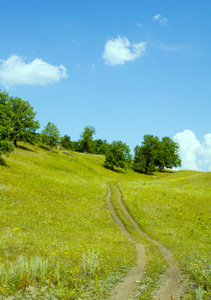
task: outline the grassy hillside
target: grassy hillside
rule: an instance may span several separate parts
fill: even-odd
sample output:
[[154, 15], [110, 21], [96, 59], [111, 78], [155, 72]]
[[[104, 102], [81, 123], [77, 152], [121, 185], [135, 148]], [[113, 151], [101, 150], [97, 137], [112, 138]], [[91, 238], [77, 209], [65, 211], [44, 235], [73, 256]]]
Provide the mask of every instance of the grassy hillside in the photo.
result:
[[[12, 293], [18, 289], [27, 290], [27, 285], [35, 287], [37, 284], [43, 287], [43, 294], [48, 293], [62, 299], [68, 298], [70, 289], [73, 295], [93, 299], [107, 293], [110, 285], [114, 281], [134, 263], [135, 251], [127, 239], [118, 228], [111, 216], [106, 205], [107, 183], [124, 177], [124, 174], [111, 172], [103, 167], [104, 157], [74, 153], [50, 152], [44, 148], [31, 146], [27, 144], [21, 144], [9, 158], [5, 160], [7, 166], [1, 166], [0, 194], [1, 198], [1, 226], [0, 249], [1, 267], [0, 271], [1, 277], [0, 290], [2, 294]], [[26, 264], [32, 264], [26, 269], [37, 269], [37, 274], [25, 274]]]
[[[72, 152], [49, 152], [45, 147], [33, 146], [22, 143], [9, 158], [3, 158], [6, 165], [0, 165], [0, 231], [0, 294], [4, 298], [19, 291], [31, 299], [48, 299], [54, 296], [58, 299], [105, 299], [113, 283], [121, 277], [134, 263], [136, 256], [134, 246], [119, 229], [113, 220], [106, 204], [107, 184], [117, 183], [121, 189], [126, 205], [143, 230], [166, 245], [172, 248], [182, 267], [192, 278], [192, 290], [187, 291], [191, 298], [194, 294], [193, 289], [200, 286], [208, 290], [210, 286], [210, 273], [208, 255], [211, 251], [209, 237], [211, 220], [210, 213], [211, 191], [210, 193], [211, 174], [195, 172], [170, 172], [156, 173], [152, 176], [142, 175], [129, 170], [125, 173], [120, 171], [113, 172], [103, 167], [104, 157], [97, 155], [91, 155]], [[154, 250], [148, 253], [151, 258], [159, 256]], [[161, 258], [159, 273], [162, 273], [162, 260]], [[201, 271], [204, 265], [206, 274]]]
[[119, 184], [122, 191], [126, 206], [142, 229], [154, 238], [172, 250], [180, 264], [182, 271], [189, 277], [184, 279], [187, 288], [186, 299], [211, 299], [211, 241], [210, 237], [211, 229], [211, 173], [183, 171], [152, 181], [144, 182], [136, 181], [125, 184], [121, 183]]

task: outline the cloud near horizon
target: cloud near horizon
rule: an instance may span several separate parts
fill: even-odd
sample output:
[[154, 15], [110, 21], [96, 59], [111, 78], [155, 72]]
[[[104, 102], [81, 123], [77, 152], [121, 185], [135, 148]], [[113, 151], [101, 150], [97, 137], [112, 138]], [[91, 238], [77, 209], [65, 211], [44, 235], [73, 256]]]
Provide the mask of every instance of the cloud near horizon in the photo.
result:
[[0, 60], [0, 83], [8, 88], [14, 85], [40, 85], [45, 86], [43, 85], [51, 84], [57, 82], [62, 78], [67, 78], [67, 72], [66, 68], [62, 65], [58, 66], [54, 66], [38, 58], [34, 59], [31, 63], [25, 63], [22, 57], [16, 55], [12, 55], [6, 60]]
[[143, 55], [146, 49], [146, 42], [142, 42], [135, 44], [136, 43], [131, 44], [127, 37], [121, 37], [119, 36], [115, 39], [110, 39], [106, 42], [104, 52], [102, 56], [102, 57], [105, 61], [105, 64], [111, 65], [112, 66], [117, 65], [121, 65], [128, 61], [132, 61]]
[[204, 136], [204, 141], [205, 142], [201, 143], [197, 139], [193, 131], [189, 130], [185, 130], [182, 132], [177, 133], [174, 137], [174, 141], [179, 143], [180, 147], [180, 155], [182, 162], [182, 167], [179, 169], [188, 170], [207, 171], [211, 171], [211, 133]]

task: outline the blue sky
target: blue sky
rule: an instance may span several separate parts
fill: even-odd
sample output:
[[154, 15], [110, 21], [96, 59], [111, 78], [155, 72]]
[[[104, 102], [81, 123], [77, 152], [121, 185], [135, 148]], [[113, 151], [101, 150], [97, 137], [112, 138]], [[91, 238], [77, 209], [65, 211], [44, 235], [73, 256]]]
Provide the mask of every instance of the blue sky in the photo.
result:
[[0, 28], [1, 36], [0, 59], [0, 89], [5, 90], [12, 96], [17, 96], [29, 101], [35, 110], [42, 129], [49, 121], [55, 123], [62, 135], [69, 134], [72, 140], [78, 140], [85, 126], [89, 125], [97, 128], [95, 138], [105, 139], [109, 142], [121, 140], [127, 143], [133, 152], [134, 147], [141, 144], [144, 134], [152, 134], [161, 137], [168, 136], [181, 144], [182, 169], [211, 170], [211, 103], [210, 99], [211, 91], [211, 1], [205, 0], [171, 0], [112, 0], [59, 0], [0, 0]]

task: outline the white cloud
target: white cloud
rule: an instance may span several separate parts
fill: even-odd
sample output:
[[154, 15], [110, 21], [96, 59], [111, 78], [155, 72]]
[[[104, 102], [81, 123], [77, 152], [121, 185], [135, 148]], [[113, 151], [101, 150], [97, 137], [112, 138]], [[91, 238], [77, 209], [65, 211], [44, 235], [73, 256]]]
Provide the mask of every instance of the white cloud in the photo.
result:
[[204, 137], [204, 141], [202, 145], [197, 139], [194, 133], [190, 130], [185, 130], [182, 132], [177, 133], [174, 137], [175, 142], [178, 142], [180, 146], [180, 156], [182, 161], [182, 165], [181, 169], [190, 170], [196, 170], [211, 171], [211, 134], [206, 134]]
[[158, 14], [154, 16], [153, 17], [154, 20], [159, 22], [161, 25], [165, 25], [168, 21], [167, 18], [164, 17], [160, 14]]
[[36, 59], [29, 63], [25, 63], [22, 57], [16, 55], [12, 55], [6, 60], [0, 60], [0, 83], [4, 85], [7, 88], [14, 85], [26, 85], [24, 84], [33, 85], [44, 85], [51, 84], [58, 81], [62, 78], [67, 78], [67, 72], [66, 68], [62, 65], [58, 66], [54, 66], [49, 64], [41, 59], [36, 58]]
[[102, 56], [102, 57], [105, 61], [105, 64], [112, 65], [121, 65], [125, 63], [127, 61], [133, 61], [144, 53], [146, 49], [146, 42], [142, 42], [137, 44], [131, 44], [129, 40], [125, 37], [122, 37], [118, 36], [118, 38], [114, 39], [110, 39], [106, 42], [104, 52]]
[[203, 155], [204, 159], [204, 163], [208, 166], [208, 170], [211, 171], [211, 134], [207, 134], [204, 136], [204, 140], [203, 147], [201, 153]]

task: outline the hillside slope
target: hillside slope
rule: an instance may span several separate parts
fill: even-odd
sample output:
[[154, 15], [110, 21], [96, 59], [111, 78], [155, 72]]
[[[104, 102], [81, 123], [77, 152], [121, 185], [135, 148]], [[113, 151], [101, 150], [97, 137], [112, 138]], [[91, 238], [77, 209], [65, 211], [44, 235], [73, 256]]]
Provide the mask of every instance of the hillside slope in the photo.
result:
[[[104, 156], [59, 151], [49, 152], [45, 147], [33, 146], [21, 142], [19, 146], [8, 158], [3, 158], [6, 165], [0, 165], [1, 176], [0, 181], [1, 222], [0, 251], [0, 293], [5, 297], [19, 290], [33, 298], [39, 299], [53, 296], [59, 299], [99, 299], [106, 298], [113, 284], [134, 264], [136, 257], [135, 246], [120, 230], [110, 214], [106, 201], [107, 184], [116, 183], [121, 189], [126, 206], [143, 230], [172, 249], [182, 266], [188, 263], [189, 274], [193, 274], [191, 267], [195, 262], [193, 256], [202, 255], [205, 260], [209, 253], [210, 247], [207, 234], [210, 226], [210, 188], [211, 174], [196, 172], [170, 172], [156, 173], [152, 176], [139, 174], [129, 170], [125, 172], [109, 170], [103, 167]], [[203, 284], [196, 278], [194, 284]]]

